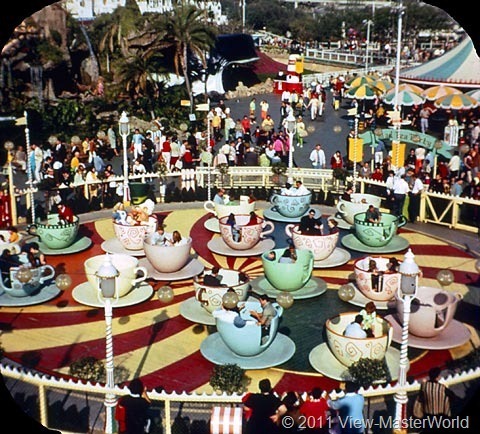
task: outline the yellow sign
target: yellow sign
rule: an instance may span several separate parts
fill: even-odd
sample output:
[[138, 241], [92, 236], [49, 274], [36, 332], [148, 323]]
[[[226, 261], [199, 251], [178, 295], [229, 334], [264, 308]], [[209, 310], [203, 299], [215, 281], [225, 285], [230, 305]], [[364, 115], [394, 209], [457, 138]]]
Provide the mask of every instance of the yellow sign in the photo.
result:
[[392, 164], [396, 167], [403, 167], [405, 158], [405, 153], [406, 145], [407, 144], [396, 141], [392, 141]]
[[181, 106], [184, 107], [190, 107], [190, 101], [188, 100], [181, 100], [180, 103]]
[[304, 70], [304, 60], [303, 56], [298, 56], [296, 60], [295, 68], [295, 72], [298, 74], [303, 74]]
[[348, 157], [349, 160], [353, 162], [361, 162], [363, 159], [363, 139], [359, 138], [349, 138]]
[[201, 103], [196, 105], [196, 110], [199, 111], [204, 111], [208, 112], [210, 110], [209, 105], [208, 103]]

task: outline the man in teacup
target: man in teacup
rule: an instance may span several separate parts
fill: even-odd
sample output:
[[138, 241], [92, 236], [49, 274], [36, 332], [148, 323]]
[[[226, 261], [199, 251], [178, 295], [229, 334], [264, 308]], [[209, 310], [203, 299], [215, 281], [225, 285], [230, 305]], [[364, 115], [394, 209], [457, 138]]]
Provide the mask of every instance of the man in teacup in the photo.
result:
[[268, 336], [271, 323], [272, 319], [276, 316], [276, 310], [270, 301], [268, 296], [264, 294], [259, 296], [259, 301], [262, 308], [262, 312], [258, 312], [253, 310], [250, 311], [250, 315], [256, 319], [258, 325], [262, 326], [262, 342], [264, 337]]
[[225, 190], [224, 188], [220, 188], [214, 197], [213, 202], [217, 204], [221, 205], [225, 204], [225, 200], [224, 198], [225, 194]]
[[321, 219], [315, 219], [315, 209], [310, 209], [308, 214], [302, 217], [300, 221], [299, 228], [300, 232], [304, 235], [322, 235], [323, 223], [322, 225]]
[[378, 209], [373, 206], [375, 205], [369, 205], [365, 215], [365, 220], [366, 222], [375, 223], [379, 223], [381, 219], [381, 213]]

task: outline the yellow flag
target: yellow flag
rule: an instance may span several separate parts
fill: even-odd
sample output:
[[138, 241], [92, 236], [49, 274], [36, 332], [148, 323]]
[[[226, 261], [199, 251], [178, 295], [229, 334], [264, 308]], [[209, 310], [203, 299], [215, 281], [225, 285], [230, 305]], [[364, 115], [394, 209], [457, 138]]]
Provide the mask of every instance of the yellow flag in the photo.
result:
[[401, 143], [397, 141], [392, 141], [392, 164], [396, 167], [401, 167], [404, 165], [405, 155], [406, 144], [405, 143]]
[[15, 120], [15, 125], [21, 126], [22, 125], [27, 125], [27, 120], [26, 116], [22, 116], [24, 117], [18, 118]]
[[355, 162], [361, 162], [363, 159], [363, 139], [359, 138], [355, 139], [356, 138], [349, 138], [349, 142], [348, 157], [349, 160]]

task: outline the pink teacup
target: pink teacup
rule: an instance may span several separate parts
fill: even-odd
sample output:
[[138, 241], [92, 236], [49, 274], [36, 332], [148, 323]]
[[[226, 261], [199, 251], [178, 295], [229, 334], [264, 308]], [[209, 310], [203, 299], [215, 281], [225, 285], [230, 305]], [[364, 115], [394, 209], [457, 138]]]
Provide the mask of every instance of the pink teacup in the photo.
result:
[[236, 242], [231, 226], [227, 224], [228, 216], [223, 217], [219, 219], [220, 233], [223, 240], [230, 248], [237, 250], [247, 250], [252, 248], [262, 239], [267, 235], [272, 233], [274, 230], [274, 226], [273, 222], [264, 220], [263, 218], [257, 216], [257, 223], [252, 225], [247, 225], [250, 219], [249, 215], [242, 214], [240, 215], [235, 215], [235, 218], [239, 233], [239, 238]]
[[333, 234], [319, 235], [305, 235], [300, 232], [299, 225], [293, 224], [288, 224], [285, 229], [285, 232], [288, 237], [292, 238], [294, 245], [296, 249], [302, 249], [311, 250], [314, 256], [314, 261], [322, 261], [329, 257], [335, 249], [337, 245], [339, 236], [339, 232]]
[[142, 250], [144, 239], [149, 235], [153, 233], [157, 230], [157, 218], [153, 216], [150, 216], [148, 221], [144, 224], [137, 225], [121, 224], [114, 221], [113, 222], [114, 231], [117, 238], [125, 249], [130, 250]]

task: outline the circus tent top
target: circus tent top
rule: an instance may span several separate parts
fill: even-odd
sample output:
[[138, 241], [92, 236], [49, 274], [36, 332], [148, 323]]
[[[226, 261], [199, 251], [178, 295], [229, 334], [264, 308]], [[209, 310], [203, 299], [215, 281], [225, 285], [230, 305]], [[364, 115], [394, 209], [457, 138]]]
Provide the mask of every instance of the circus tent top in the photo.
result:
[[406, 82], [430, 86], [444, 84], [460, 88], [471, 89], [480, 87], [480, 60], [471, 39], [468, 36], [455, 47], [448, 51], [443, 55], [426, 62], [418, 66], [402, 69], [399, 77], [402, 82]]

